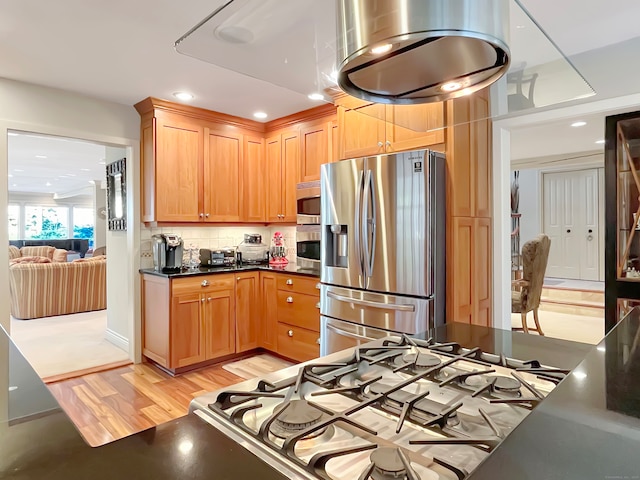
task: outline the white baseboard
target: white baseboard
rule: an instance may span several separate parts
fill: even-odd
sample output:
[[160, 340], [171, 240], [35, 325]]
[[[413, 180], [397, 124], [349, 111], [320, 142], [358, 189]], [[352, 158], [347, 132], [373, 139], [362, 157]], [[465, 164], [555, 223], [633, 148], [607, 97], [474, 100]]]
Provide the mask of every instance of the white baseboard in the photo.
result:
[[106, 334], [106, 339], [110, 342], [123, 350], [128, 353], [129, 351], [129, 340], [125, 337], [118, 333], [108, 328], [107, 327]]

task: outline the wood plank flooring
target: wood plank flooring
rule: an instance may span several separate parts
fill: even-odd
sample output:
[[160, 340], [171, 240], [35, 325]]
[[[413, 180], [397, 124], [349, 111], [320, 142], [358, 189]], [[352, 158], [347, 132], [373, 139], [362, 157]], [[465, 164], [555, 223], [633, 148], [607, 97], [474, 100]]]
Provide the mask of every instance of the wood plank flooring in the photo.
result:
[[166, 422], [187, 414], [189, 402], [196, 396], [240, 382], [244, 379], [224, 370], [220, 364], [176, 377], [172, 377], [150, 364], [138, 364], [114, 369], [54, 383], [48, 385], [49, 389], [88, 443], [92, 446], [99, 446]]

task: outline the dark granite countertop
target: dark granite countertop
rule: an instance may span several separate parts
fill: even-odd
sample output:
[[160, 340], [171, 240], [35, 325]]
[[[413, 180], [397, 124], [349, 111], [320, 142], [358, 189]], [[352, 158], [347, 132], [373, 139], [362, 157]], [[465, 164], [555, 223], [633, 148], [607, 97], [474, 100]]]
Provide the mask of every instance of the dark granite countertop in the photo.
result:
[[[537, 359], [546, 364], [575, 369], [507, 438], [480, 466], [471, 476], [472, 480], [504, 478], [532, 479], [587, 479], [638, 478], [640, 471], [640, 312], [634, 312], [617, 326], [598, 347], [520, 333], [458, 324], [447, 325], [422, 336], [433, 336], [439, 341], [456, 341], [465, 346], [476, 346], [522, 359]], [[88, 478], [173, 479], [177, 478], [212, 479], [260, 478], [264, 480], [285, 479], [281, 474], [193, 414], [98, 448], [88, 447], [71, 422], [1, 328], [0, 331], [0, 365], [9, 365], [0, 371], [0, 422], [0, 478], [23, 479], [65, 479]]]
[[231, 267], [200, 267], [194, 270], [183, 268], [180, 272], [174, 273], [165, 273], [159, 272], [151, 268], [147, 269], [140, 269], [139, 273], [171, 278], [175, 278], [195, 276], [215, 274], [240, 272], [241, 271], [267, 271], [288, 273], [307, 276], [319, 279], [321, 273], [317, 270], [307, 269], [298, 266], [294, 263], [290, 263], [282, 267], [276, 267], [268, 265], [239, 265]]

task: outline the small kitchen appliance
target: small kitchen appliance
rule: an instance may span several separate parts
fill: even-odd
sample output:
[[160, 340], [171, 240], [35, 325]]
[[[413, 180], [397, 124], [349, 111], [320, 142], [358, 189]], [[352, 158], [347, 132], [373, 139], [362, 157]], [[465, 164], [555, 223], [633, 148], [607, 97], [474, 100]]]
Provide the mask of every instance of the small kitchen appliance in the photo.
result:
[[244, 234], [244, 241], [238, 245], [237, 250], [239, 259], [245, 264], [265, 264], [269, 262], [269, 247], [262, 243], [262, 235], [255, 233], [251, 234]]
[[283, 236], [281, 232], [277, 231], [274, 235], [272, 239], [272, 245], [270, 251], [270, 257], [269, 264], [275, 266], [283, 266], [289, 263], [286, 257], [286, 249]]
[[235, 265], [236, 261], [236, 250], [232, 247], [225, 247], [220, 249], [201, 249], [201, 265], [207, 267], [231, 267]]
[[152, 236], [152, 242], [154, 266], [154, 270], [166, 273], [175, 273], [180, 271], [182, 265], [183, 253], [183, 241], [181, 237], [176, 234], [157, 234]]

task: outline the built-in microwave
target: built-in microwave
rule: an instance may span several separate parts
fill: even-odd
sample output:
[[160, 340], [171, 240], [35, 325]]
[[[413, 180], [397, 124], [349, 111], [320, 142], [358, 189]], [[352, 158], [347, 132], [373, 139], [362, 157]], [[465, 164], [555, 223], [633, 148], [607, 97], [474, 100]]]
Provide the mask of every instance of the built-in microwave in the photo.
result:
[[297, 224], [302, 225], [320, 225], [320, 181], [314, 181], [310, 182], [299, 183], [296, 190], [297, 210]]
[[298, 225], [296, 228], [296, 261], [298, 266], [305, 269], [320, 270], [320, 245], [321, 229], [320, 225]]

